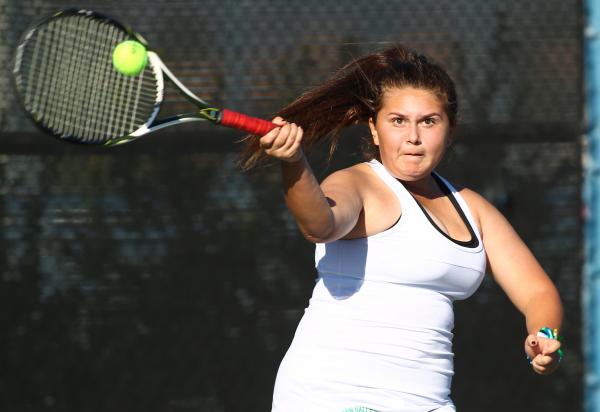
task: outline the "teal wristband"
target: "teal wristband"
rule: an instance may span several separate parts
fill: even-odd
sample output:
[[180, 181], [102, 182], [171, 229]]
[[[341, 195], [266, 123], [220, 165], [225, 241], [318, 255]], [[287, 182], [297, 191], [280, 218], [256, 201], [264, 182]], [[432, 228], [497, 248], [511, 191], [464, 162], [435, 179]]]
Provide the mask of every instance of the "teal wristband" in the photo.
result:
[[[554, 339], [559, 341], [562, 342], [562, 336], [559, 335], [557, 329], [552, 329], [547, 327], [543, 327], [538, 331], [537, 335], [538, 337], [542, 337], [550, 339]], [[559, 348], [557, 352], [559, 356], [559, 362], [563, 361], [564, 356], [564, 352], [563, 352], [562, 348]]]

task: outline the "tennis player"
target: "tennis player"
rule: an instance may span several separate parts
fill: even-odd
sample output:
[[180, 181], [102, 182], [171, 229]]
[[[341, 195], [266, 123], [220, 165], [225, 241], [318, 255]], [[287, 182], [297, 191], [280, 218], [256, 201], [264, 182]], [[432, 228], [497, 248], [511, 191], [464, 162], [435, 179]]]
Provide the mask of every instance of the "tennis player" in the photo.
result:
[[[534, 256], [499, 211], [478, 193], [451, 183], [434, 171], [451, 143], [457, 123], [457, 97], [453, 81], [441, 67], [419, 54], [396, 47], [362, 57], [346, 66], [325, 83], [309, 91], [281, 111], [274, 122], [279, 126], [264, 136], [249, 138], [243, 160], [248, 169], [266, 155], [281, 160], [285, 200], [305, 238], [316, 244], [316, 266], [319, 274], [312, 297], [277, 374], [272, 407], [275, 412], [340, 412], [345, 411], [444, 412], [456, 411], [450, 396], [453, 372], [452, 333], [454, 321], [453, 300], [469, 298], [481, 284], [486, 268], [524, 317], [527, 331], [523, 346], [534, 372], [547, 375], [556, 369], [562, 357], [558, 335], [562, 320], [562, 307], [557, 290]], [[367, 123], [371, 134], [365, 162], [333, 173], [319, 185], [303, 151], [328, 134], [332, 134], [332, 150], [344, 126]]]

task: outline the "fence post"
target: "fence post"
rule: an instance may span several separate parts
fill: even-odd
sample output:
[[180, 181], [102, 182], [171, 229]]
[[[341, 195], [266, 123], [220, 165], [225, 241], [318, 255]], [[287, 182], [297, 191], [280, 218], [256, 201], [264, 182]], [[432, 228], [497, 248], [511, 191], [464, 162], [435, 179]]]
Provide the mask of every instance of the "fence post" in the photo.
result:
[[600, 156], [600, 0], [585, 0], [585, 46], [584, 50], [585, 62], [585, 106], [586, 118], [585, 143], [583, 163], [584, 173], [584, 186], [583, 191], [585, 211], [584, 243], [585, 253], [583, 288], [583, 309], [584, 327], [583, 331], [585, 363], [584, 396], [585, 412], [600, 412], [600, 389], [599, 385], [600, 359], [597, 352], [600, 348], [600, 309], [598, 301], [600, 297], [600, 229], [600, 205], [599, 201], [600, 191], [599, 166]]

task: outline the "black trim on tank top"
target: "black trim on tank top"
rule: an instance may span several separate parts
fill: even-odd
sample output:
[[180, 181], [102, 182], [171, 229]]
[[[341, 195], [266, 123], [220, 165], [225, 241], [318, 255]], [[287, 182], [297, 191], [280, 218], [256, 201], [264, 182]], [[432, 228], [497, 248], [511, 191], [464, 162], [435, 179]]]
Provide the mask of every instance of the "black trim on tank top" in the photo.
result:
[[434, 173], [431, 174], [438, 186], [449, 199], [463, 222], [466, 226], [471, 236], [471, 239], [467, 241], [463, 241], [457, 240], [451, 237], [438, 226], [426, 210], [412, 194], [408, 191], [422, 211], [433, 227], [445, 237], [454, 243], [467, 248], [477, 248], [479, 245], [479, 241], [471, 225], [455, 197], [449, 187], [443, 182], [441, 178]]

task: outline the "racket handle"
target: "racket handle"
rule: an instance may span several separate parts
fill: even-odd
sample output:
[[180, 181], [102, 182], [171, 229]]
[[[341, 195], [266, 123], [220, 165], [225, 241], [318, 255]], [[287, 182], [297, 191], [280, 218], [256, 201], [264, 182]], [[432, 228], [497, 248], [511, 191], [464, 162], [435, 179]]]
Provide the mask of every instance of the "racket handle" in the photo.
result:
[[221, 118], [219, 123], [222, 125], [244, 131], [254, 135], [263, 135], [274, 129], [277, 125], [265, 120], [250, 116], [235, 111], [224, 109], [221, 112]]

